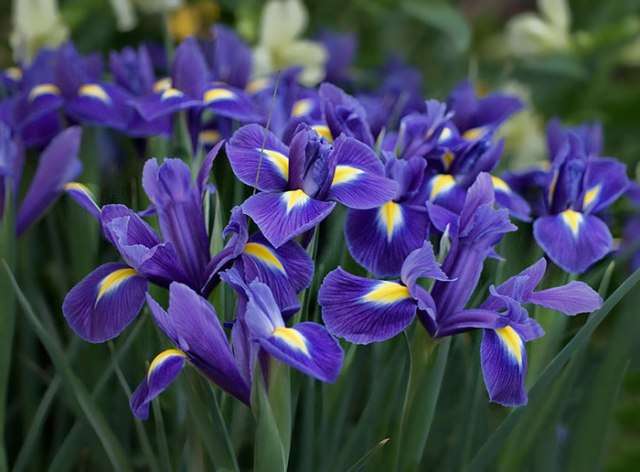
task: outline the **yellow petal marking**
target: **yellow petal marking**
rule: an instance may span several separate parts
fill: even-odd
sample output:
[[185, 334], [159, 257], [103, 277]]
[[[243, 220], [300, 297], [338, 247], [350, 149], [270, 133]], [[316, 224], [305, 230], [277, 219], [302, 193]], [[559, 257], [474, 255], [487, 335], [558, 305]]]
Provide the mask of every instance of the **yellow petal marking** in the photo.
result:
[[19, 81], [22, 79], [23, 75], [23, 70], [18, 67], [13, 66], [15, 67], [10, 67], [5, 70], [5, 74], [11, 79], [14, 81]]
[[463, 138], [470, 141], [475, 140], [479, 138], [484, 135], [486, 131], [486, 127], [478, 127], [476, 128], [472, 128], [468, 130], [463, 133]]
[[385, 281], [380, 281], [372, 290], [362, 297], [363, 301], [376, 303], [379, 304], [392, 304], [410, 298], [409, 289], [405, 286], [395, 282]]
[[153, 91], [157, 93], [163, 92], [171, 88], [172, 88], [172, 82], [171, 78], [166, 77], [158, 80], [154, 83], [153, 87]]
[[201, 131], [199, 134], [199, 139], [202, 143], [207, 144], [213, 144], [220, 140], [221, 136], [221, 135], [218, 131], [214, 130], [204, 130], [206, 131]]
[[299, 117], [307, 115], [311, 110], [313, 106], [313, 103], [311, 99], [300, 99], [295, 102], [292, 108], [291, 115], [293, 117]]
[[162, 92], [161, 99], [162, 100], [166, 100], [171, 98], [180, 97], [181, 97], [185, 94], [179, 90], [175, 88], [168, 88]]
[[32, 88], [29, 94], [29, 100], [32, 101], [39, 97], [43, 95], [60, 95], [61, 93], [60, 89], [54, 84], [48, 83], [43, 84], [39, 84]]
[[172, 348], [173, 349], [168, 349], [162, 352], [155, 357], [150, 364], [147, 375], [147, 380], [157, 368], [168, 359], [172, 357], [179, 357], [186, 358], [186, 354], [182, 351], [178, 349]]
[[213, 102], [228, 100], [235, 98], [236, 94], [226, 88], [213, 88], [208, 90], [204, 93], [203, 100], [206, 104], [215, 103]]
[[112, 272], [101, 280], [98, 287], [98, 293], [96, 299], [96, 303], [105, 295], [109, 292], [116, 289], [119, 285], [128, 279], [137, 275], [135, 270], [131, 268], [121, 268], [123, 269], [118, 269]]
[[598, 184], [587, 191], [584, 196], [583, 201], [583, 208], [585, 209], [591, 206], [595, 201], [599, 195], [601, 189], [601, 185], [599, 184]]
[[303, 190], [297, 189], [299, 190], [288, 191], [284, 193], [282, 198], [286, 202], [287, 208], [287, 214], [295, 207], [299, 206], [303, 206], [309, 201], [310, 197], [305, 194]]
[[379, 208], [378, 216], [384, 227], [386, 229], [387, 239], [390, 242], [397, 227], [403, 224], [404, 217], [400, 205], [392, 201], [389, 201]]
[[455, 184], [455, 179], [452, 175], [448, 174], [440, 174], [433, 177], [431, 181], [431, 188], [430, 195], [429, 199], [432, 201], [440, 195], [450, 190]]
[[292, 328], [283, 327], [279, 327], [274, 330], [272, 334], [276, 337], [282, 340], [292, 347], [298, 350], [303, 352], [307, 356], [309, 356], [309, 352], [307, 346], [306, 341], [303, 335], [298, 331]]
[[442, 155], [442, 160], [445, 170], [448, 170], [450, 167], [455, 158], [454, 154], [450, 151], [448, 150]]
[[575, 238], [579, 233], [580, 226], [583, 220], [583, 215], [580, 213], [571, 209], [567, 209], [560, 214], [564, 222], [570, 229]]
[[495, 190], [504, 192], [505, 193], [509, 193], [511, 190], [509, 186], [504, 180], [500, 178], [495, 176], [491, 176], [492, 183]]
[[329, 128], [325, 125], [315, 125], [311, 127], [318, 135], [326, 139], [329, 143], [333, 143], [333, 137]]
[[79, 182], [67, 182], [63, 187], [65, 191], [77, 191], [85, 194], [93, 200], [94, 199], [93, 195], [91, 191], [86, 185]]
[[260, 79], [255, 79], [248, 83], [245, 90], [251, 94], [254, 94], [263, 90], [267, 88], [271, 83], [269, 78], [258, 78]]
[[337, 165], [334, 172], [334, 176], [331, 185], [334, 186], [350, 182], [358, 178], [358, 176], [364, 172], [358, 168], [346, 165]]
[[495, 331], [501, 341], [507, 348], [510, 354], [516, 359], [517, 362], [521, 367], [523, 358], [523, 345], [522, 340], [518, 334], [511, 326], [506, 326], [501, 328], [497, 328]]
[[110, 103], [111, 99], [104, 89], [104, 88], [97, 84], [85, 84], [80, 87], [77, 95], [87, 97], [98, 99], [104, 103]]
[[289, 166], [289, 162], [288, 157], [278, 151], [267, 149], [256, 148], [257, 151], [262, 153], [268, 160], [276, 169], [285, 180], [288, 179]]
[[261, 243], [250, 242], [245, 245], [244, 253], [281, 272], [286, 274], [285, 268], [281, 262], [271, 249]]

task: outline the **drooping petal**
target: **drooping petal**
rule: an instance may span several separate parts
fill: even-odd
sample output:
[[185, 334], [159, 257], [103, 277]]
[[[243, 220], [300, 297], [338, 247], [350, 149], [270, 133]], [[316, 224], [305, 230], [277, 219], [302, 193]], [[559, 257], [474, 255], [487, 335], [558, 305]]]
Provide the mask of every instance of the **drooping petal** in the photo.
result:
[[62, 310], [65, 317], [71, 328], [84, 340], [95, 343], [104, 342], [117, 336], [135, 319], [144, 304], [147, 282], [133, 269], [124, 264], [116, 263], [107, 263], [97, 268], [69, 291], [64, 300]]
[[503, 326], [500, 322], [501, 315], [492, 310], [480, 308], [474, 309], [464, 309], [448, 317], [438, 324], [434, 336], [439, 337], [449, 336], [474, 329], [483, 328], [488, 328], [493, 329]]
[[130, 118], [130, 109], [128, 105], [129, 96], [126, 92], [115, 85], [103, 83], [86, 83], [79, 88], [76, 95], [67, 102], [65, 109], [68, 114], [77, 120], [81, 122], [111, 127], [117, 129], [124, 129]]
[[313, 265], [307, 253], [297, 243], [290, 241], [275, 249], [262, 235], [255, 235], [246, 245], [242, 256], [244, 277], [248, 281], [257, 280], [266, 284], [272, 292], [284, 317], [287, 318], [297, 312], [300, 306], [296, 293], [310, 284]]
[[600, 308], [603, 301], [599, 294], [586, 284], [578, 281], [573, 281], [565, 285], [551, 288], [532, 293], [527, 301], [571, 316], [581, 313], [590, 313]]
[[336, 141], [334, 147], [336, 165], [329, 193], [329, 198], [334, 199], [348, 207], [358, 209], [370, 209], [381, 205], [391, 200], [397, 196], [398, 184], [392, 180], [384, 177], [384, 168], [371, 149], [364, 144], [353, 138], [340, 137]]
[[145, 120], [150, 122], [182, 110], [193, 108], [201, 105], [201, 101], [188, 96], [180, 90], [170, 87], [161, 92], [153, 93], [135, 100], [133, 103], [136, 109]]
[[236, 120], [242, 122], [261, 121], [262, 118], [250, 98], [241, 90], [219, 82], [210, 85], [205, 90], [202, 98], [204, 107], [213, 111], [216, 115]]
[[289, 175], [289, 167], [288, 148], [270, 131], [256, 124], [251, 124], [243, 127], [236, 131], [226, 146], [227, 155], [234, 173], [239, 180], [246, 184], [264, 191], [285, 189]]
[[319, 292], [318, 301], [322, 309], [323, 321], [331, 333], [353, 343], [362, 344], [387, 340], [402, 332], [411, 322], [415, 316], [417, 303], [412, 299], [407, 287], [396, 282], [372, 280], [350, 274], [339, 268], [327, 274]]
[[277, 248], [294, 237], [301, 234], [317, 225], [329, 215], [335, 206], [334, 202], [319, 201], [308, 196], [301, 190], [294, 190], [281, 193], [274, 193], [264, 192], [256, 194], [245, 201], [242, 206], [243, 210], [257, 225], [263, 234], [272, 245]]
[[81, 128], [73, 126], [67, 129], [54, 138], [41, 155], [39, 164], [18, 212], [17, 221], [17, 233], [22, 234], [33, 222], [39, 218], [64, 190], [64, 185], [78, 176], [82, 168], [82, 164], [78, 158], [81, 136]]
[[495, 176], [491, 176], [495, 193], [496, 203], [500, 206], [508, 209], [513, 216], [523, 221], [530, 221], [529, 217], [531, 209], [526, 200], [511, 189], [509, 185], [502, 179]]
[[629, 184], [629, 180], [627, 176], [626, 166], [622, 163], [614, 159], [606, 158], [593, 158], [588, 161], [587, 168], [584, 177], [583, 187], [585, 189], [581, 198], [582, 211], [592, 213], [600, 212], [609, 206], [625, 192]]
[[349, 210], [346, 220], [345, 233], [346, 240], [350, 253], [358, 263], [377, 276], [399, 276], [402, 263], [412, 250], [419, 248], [424, 241], [428, 234], [429, 220], [427, 213], [421, 208], [410, 205], [389, 201], [377, 208], [366, 210]]
[[248, 404], [249, 400], [249, 387], [241, 373], [234, 357], [228, 340], [221, 326], [216, 313], [212, 306], [203, 298], [186, 285], [178, 283], [172, 283], [170, 287], [170, 299], [168, 312], [164, 311], [150, 296], [146, 297], [154, 318], [160, 327], [179, 349], [186, 353], [192, 364], [223, 389], [242, 401]]
[[537, 242], [551, 259], [564, 270], [573, 273], [581, 273], [587, 270], [590, 266], [604, 257], [611, 249], [612, 237], [606, 224], [596, 216], [577, 212], [573, 210], [566, 210], [559, 214], [540, 218], [534, 222], [534, 236]]
[[149, 406], [152, 400], [158, 396], [170, 386], [184, 368], [186, 355], [181, 351], [177, 349], [168, 349], [157, 355], [150, 364], [146, 377], [140, 384], [133, 393], [130, 400], [130, 406], [133, 413], [138, 419], [144, 420], [148, 419], [149, 413]]
[[101, 210], [99, 206], [96, 202], [93, 194], [87, 186], [78, 182], [68, 182], [63, 187], [66, 192], [69, 196], [92, 216], [97, 219], [99, 219]]
[[327, 331], [323, 326], [312, 322], [301, 322], [291, 328], [283, 327], [276, 328], [268, 338], [258, 338], [259, 345], [273, 357], [299, 370], [304, 373], [324, 382], [334, 382], [338, 377], [344, 356], [343, 351], [339, 344]]
[[527, 360], [524, 342], [516, 330], [509, 325], [501, 328], [484, 330], [481, 345], [481, 361], [484, 380], [491, 401], [510, 407], [520, 406], [527, 403], [527, 395], [524, 384], [527, 366]]

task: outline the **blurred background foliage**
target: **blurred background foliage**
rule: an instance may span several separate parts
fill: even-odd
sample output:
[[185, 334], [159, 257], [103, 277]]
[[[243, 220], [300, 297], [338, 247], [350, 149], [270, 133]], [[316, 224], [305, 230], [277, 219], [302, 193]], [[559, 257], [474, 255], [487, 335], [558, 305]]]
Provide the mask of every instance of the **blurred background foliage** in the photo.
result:
[[[326, 29], [356, 34], [359, 43], [354, 73], [360, 83], [376, 85], [371, 73], [396, 56], [423, 73], [425, 97], [443, 98], [457, 82], [470, 76], [480, 89], [506, 88], [526, 97], [531, 106], [509, 133], [506, 162], [520, 165], [544, 158], [543, 125], [553, 115], [569, 123], [598, 119], [604, 124], [606, 153], [627, 162], [631, 176], [635, 178], [640, 146], [640, 0], [571, 0], [565, 21], [558, 10], [542, 11], [552, 1], [484, 0], [440, 1], [401, 0], [308, 0], [311, 36]], [[590, 470], [600, 462], [610, 471], [637, 470], [640, 459], [640, 355], [638, 309], [640, 294], [635, 289], [596, 333], [589, 350], [570, 362], [580, 363], [571, 375], [562, 375], [528, 413], [527, 427], [515, 427], [494, 465], [500, 470]], [[438, 409], [425, 456], [430, 468], [455, 469], [479, 447], [507, 412], [502, 408], [485, 406], [484, 392], [470, 391], [462, 400], [456, 392], [462, 375], [467, 385], [478, 385], [479, 370], [472, 337], [457, 337], [453, 342]], [[138, 15], [138, 26], [127, 32], [119, 31], [110, 0], [59, 0], [61, 13], [80, 52], [107, 51], [144, 41], [163, 41], [165, 21], [160, 15]], [[47, 292], [30, 290], [32, 305], [50, 322], [57, 323], [59, 303], [66, 289], [83, 276], [90, 264], [64, 251], [75, 247], [74, 228], [60, 238], [68, 243], [61, 248], [41, 246], [23, 260], [22, 274], [35, 273], [31, 280], [46, 279]], [[235, 26], [250, 43], [256, 42], [262, 0], [221, 0], [217, 2], [193, 0], [167, 21], [176, 38], [207, 29], [214, 20]], [[68, 414], [41, 433], [50, 443], [60, 445], [55, 464], [65, 463], [64, 454], [90, 454], [95, 465], [95, 454], [102, 454], [86, 423], [77, 422]], [[69, 343], [70, 358], [86, 386], [99, 386], [106, 371], [93, 368], [97, 365], [114, 367], [108, 350], [84, 346], [77, 338]], [[37, 361], [46, 358], [33, 338], [23, 336], [19, 351], [17, 381], [27, 385], [35, 377], [47, 384], [53, 373]], [[103, 400], [114, 430], [134, 435], [128, 408], [113, 378], [104, 387], [117, 394]], [[10, 66], [11, 1], [0, 2], [0, 65]], [[39, 396], [40, 389], [19, 389], [31, 396], [14, 403], [10, 414], [24, 418], [24, 425], [30, 425], [40, 403], [53, 399]], [[145, 358], [155, 340], [151, 330], [145, 329], [128, 352], [122, 350], [129, 337], [118, 341], [115, 351], [136, 359]], [[522, 253], [522, 247], [535, 247], [526, 235], [512, 241], [509, 253], [521, 259], [506, 272], [515, 273], [536, 255]], [[70, 206], [58, 205], [42, 232], [68, 227], [60, 223], [72, 213]], [[368, 355], [395, 355], [400, 341], [384, 350], [378, 347], [360, 350], [355, 362], [365, 362]], [[466, 422], [465, 437], [450, 434], [452, 422]], [[520, 14], [538, 15], [538, 22], [524, 21], [518, 26], [515, 18]], [[609, 285], [614, 289], [628, 273], [616, 271]], [[33, 471], [45, 466], [51, 458], [38, 456]], [[176, 398], [169, 400], [182, 416], [187, 414]], [[305, 464], [305, 458], [294, 451], [293, 464]], [[554, 405], [552, 411], [543, 410], [546, 399]], [[382, 439], [371, 430], [369, 443]], [[623, 201], [619, 215], [631, 211]], [[555, 421], [535, 421], [534, 415]], [[593, 271], [601, 276], [605, 265]], [[596, 288], [601, 277], [593, 277]], [[566, 437], [569, 430], [577, 436]]]

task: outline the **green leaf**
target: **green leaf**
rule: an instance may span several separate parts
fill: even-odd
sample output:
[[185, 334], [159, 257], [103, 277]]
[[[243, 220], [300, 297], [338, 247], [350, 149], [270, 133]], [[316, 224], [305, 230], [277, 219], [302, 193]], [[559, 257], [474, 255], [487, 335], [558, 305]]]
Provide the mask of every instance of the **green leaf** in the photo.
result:
[[273, 411], [261, 370], [257, 368], [254, 373], [254, 378], [251, 403], [256, 421], [256, 425], [254, 447], [254, 459], [253, 470], [256, 472], [283, 472], [287, 470], [287, 455], [278, 425], [278, 421]]
[[405, 13], [428, 26], [438, 30], [450, 40], [456, 53], [464, 53], [469, 47], [471, 39], [471, 28], [460, 12], [449, 4], [443, 3], [409, 1], [402, 4], [402, 8]]
[[46, 329], [33, 311], [30, 304], [19, 287], [7, 263], [3, 260], [3, 265], [13, 287], [19, 303], [33, 327], [38, 337], [47, 351], [56, 369], [61, 375], [65, 384], [73, 394], [81, 410], [97, 434], [113, 466], [118, 470], [131, 470], [128, 460], [123, 448], [102, 413], [88, 393], [86, 388], [76, 376], [69, 365], [64, 352], [58, 342]]
[[[7, 470], [7, 456], [5, 442], [5, 426], [7, 422], [6, 412], [9, 375], [11, 366], [12, 350], [15, 327], [16, 308], [14, 291], [7, 273], [0, 277], [0, 327], [0, 470]], [[12, 184], [4, 185], [4, 207], [2, 217], [0, 221], [0, 257], [8, 270], [14, 270], [15, 264], [16, 239], [15, 218], [15, 208], [12, 188]]]
[[[570, 359], [586, 346], [593, 333], [611, 311], [620, 301], [640, 280], [640, 268], [626, 279], [624, 283], [614, 291], [599, 310], [590, 315], [587, 321], [579, 331], [555, 357], [547, 366], [529, 392], [530, 403], [533, 403], [539, 397], [545, 396], [554, 381]], [[497, 455], [527, 409], [522, 407], [513, 410], [498, 427], [479, 450], [469, 465], [468, 470], [475, 471], [485, 470], [492, 462]]]

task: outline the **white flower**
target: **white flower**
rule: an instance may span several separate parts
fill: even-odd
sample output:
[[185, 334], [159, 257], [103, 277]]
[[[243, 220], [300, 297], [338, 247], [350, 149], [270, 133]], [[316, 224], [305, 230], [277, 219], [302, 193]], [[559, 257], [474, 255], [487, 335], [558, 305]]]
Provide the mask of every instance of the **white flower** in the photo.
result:
[[315, 85], [323, 79], [325, 74], [324, 68], [327, 58], [327, 53], [325, 49], [320, 43], [299, 38], [306, 28], [307, 24], [307, 11], [300, 0], [277, 0], [268, 2], [263, 10], [259, 43], [254, 50], [254, 75], [259, 76], [264, 76], [274, 71], [293, 66], [299, 66], [303, 68], [300, 78], [301, 82], [307, 85]]
[[40, 48], [45, 47], [56, 48], [69, 37], [69, 30], [61, 18], [56, 0], [13, 0], [13, 27], [10, 37], [10, 43], [13, 50], [14, 59], [18, 62], [30, 62]]
[[144, 13], [153, 14], [163, 13], [172, 11], [182, 6], [183, 0], [110, 0], [116, 17], [118, 29], [121, 31], [128, 31], [133, 29], [137, 23], [137, 15], [134, 7], [136, 7]]
[[546, 153], [546, 140], [544, 130], [543, 120], [534, 110], [531, 101], [530, 92], [522, 83], [511, 82], [500, 88], [503, 92], [517, 96], [525, 102], [525, 108], [507, 121], [499, 130], [498, 136], [505, 139], [505, 154], [508, 159], [510, 170], [517, 170], [534, 166], [545, 159]]
[[570, 11], [566, 0], [538, 0], [538, 8], [541, 14], [526, 13], [515, 16], [507, 23], [506, 40], [511, 53], [515, 55], [528, 56], [567, 50], [570, 45]]

